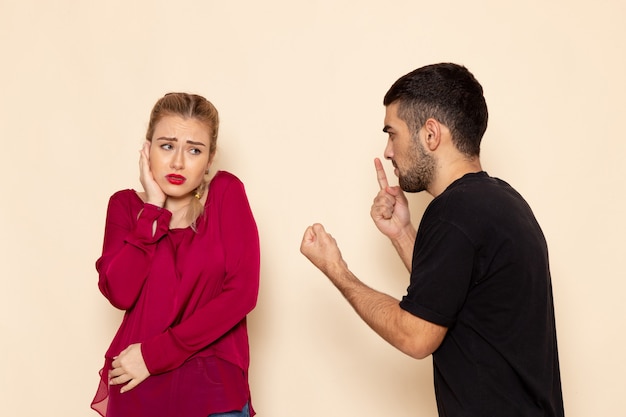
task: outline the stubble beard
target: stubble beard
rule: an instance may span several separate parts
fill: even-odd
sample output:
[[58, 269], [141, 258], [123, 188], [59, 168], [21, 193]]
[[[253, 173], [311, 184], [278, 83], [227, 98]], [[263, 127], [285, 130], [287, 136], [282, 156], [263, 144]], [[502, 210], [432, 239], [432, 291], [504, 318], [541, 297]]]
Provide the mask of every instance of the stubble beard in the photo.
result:
[[417, 193], [426, 190], [433, 180], [435, 168], [435, 160], [431, 155], [427, 154], [424, 148], [419, 141], [415, 140], [411, 150], [409, 151], [410, 159], [410, 166], [406, 172], [399, 172], [399, 184], [402, 190], [406, 192]]

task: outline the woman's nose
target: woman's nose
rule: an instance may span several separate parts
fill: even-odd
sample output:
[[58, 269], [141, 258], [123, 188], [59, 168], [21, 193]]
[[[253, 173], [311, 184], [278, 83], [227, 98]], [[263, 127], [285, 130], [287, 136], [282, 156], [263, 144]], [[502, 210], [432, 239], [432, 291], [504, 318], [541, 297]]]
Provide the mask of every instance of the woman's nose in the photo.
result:
[[172, 159], [171, 164], [172, 168], [177, 169], [182, 169], [184, 166], [184, 157], [182, 151], [179, 150], [178, 149]]

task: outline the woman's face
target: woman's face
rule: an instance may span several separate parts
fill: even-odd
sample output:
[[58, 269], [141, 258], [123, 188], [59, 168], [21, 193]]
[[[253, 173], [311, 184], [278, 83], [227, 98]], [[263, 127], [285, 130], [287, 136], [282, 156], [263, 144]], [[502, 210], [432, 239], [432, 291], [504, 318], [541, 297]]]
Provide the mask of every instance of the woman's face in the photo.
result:
[[210, 165], [210, 150], [211, 133], [206, 125], [193, 118], [185, 118], [174, 115], [169, 115], [163, 117], [155, 126], [150, 148], [150, 168], [154, 178], [158, 185], [169, 198], [182, 199], [192, 196], [195, 190], [201, 183], [206, 172]]

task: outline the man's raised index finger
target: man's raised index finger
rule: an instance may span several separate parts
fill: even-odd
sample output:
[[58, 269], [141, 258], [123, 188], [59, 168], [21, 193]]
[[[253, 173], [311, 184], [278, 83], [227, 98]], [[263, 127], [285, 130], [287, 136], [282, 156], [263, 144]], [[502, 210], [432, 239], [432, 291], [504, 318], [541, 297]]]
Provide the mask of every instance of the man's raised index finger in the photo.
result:
[[384, 170], [381, 160], [379, 158], [375, 158], [374, 162], [376, 170], [377, 175], [377, 179], [381, 190], [385, 189], [388, 187], [388, 183], [385, 171]]

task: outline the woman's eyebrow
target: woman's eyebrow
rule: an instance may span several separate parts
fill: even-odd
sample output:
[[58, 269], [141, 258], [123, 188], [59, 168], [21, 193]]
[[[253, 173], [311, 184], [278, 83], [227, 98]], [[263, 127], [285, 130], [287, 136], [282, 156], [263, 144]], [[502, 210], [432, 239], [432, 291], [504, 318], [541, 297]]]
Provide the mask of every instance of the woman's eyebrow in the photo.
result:
[[[160, 137], [155, 140], [159, 141], [159, 140], [171, 142], [178, 142], [178, 139], [175, 137]], [[197, 146], [202, 146], [206, 147], [206, 145], [204, 143], [195, 141], [187, 140], [186, 143]]]
[[187, 140], [186, 143], [198, 146], [202, 146], [206, 147], [206, 145], [204, 143], [200, 142], [193, 141], [189, 140]]

